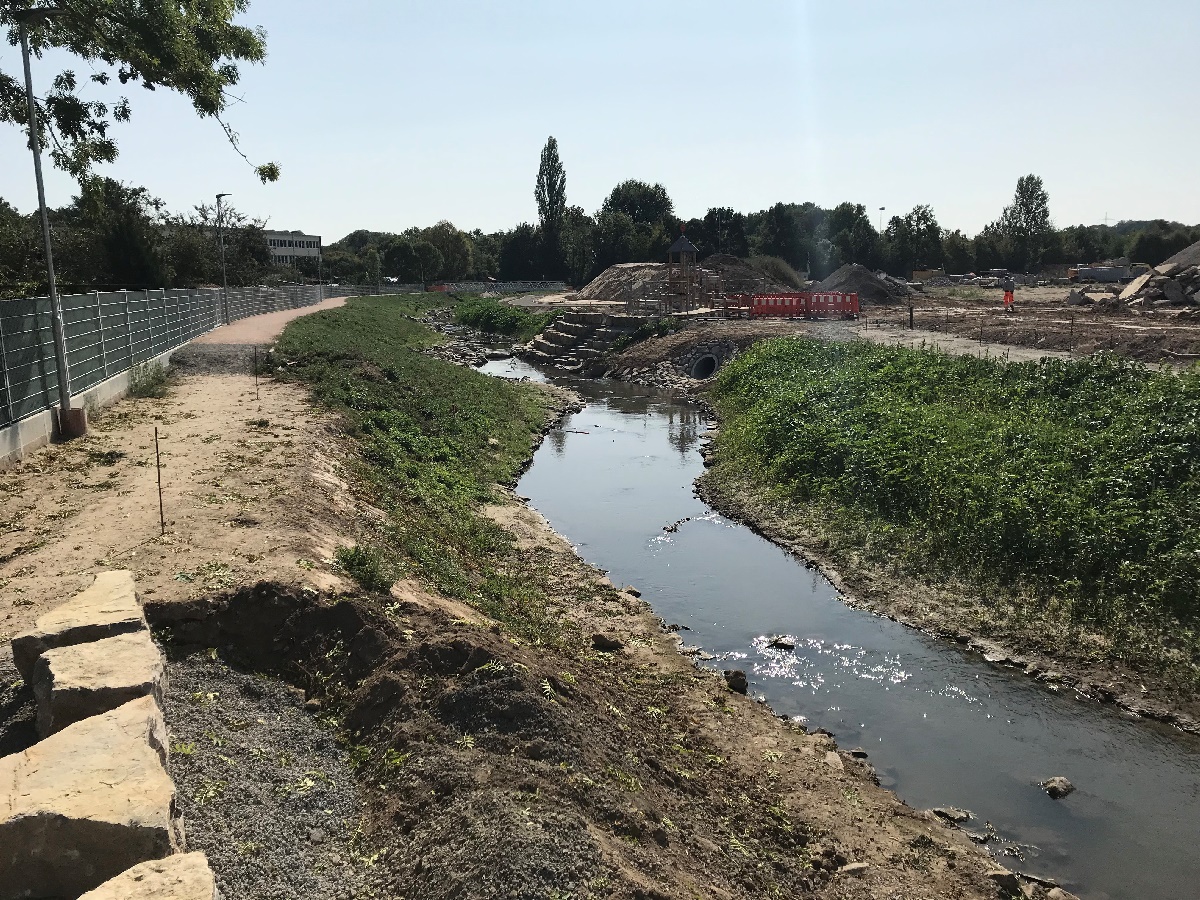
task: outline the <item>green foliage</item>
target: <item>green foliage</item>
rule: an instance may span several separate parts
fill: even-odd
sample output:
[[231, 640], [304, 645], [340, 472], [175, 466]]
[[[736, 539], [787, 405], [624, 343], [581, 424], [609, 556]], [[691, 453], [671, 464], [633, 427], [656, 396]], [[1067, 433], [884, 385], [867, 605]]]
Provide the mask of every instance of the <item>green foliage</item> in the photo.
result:
[[557, 140], [551, 135], [542, 151], [535, 190], [535, 199], [538, 207], [543, 243], [543, 256], [547, 271], [558, 271], [564, 268], [562, 253], [562, 236], [566, 212], [566, 174], [559, 156]]
[[753, 256], [748, 261], [750, 265], [772, 279], [786, 284], [799, 290], [804, 288], [806, 283], [803, 277], [782, 258], [770, 256]]
[[130, 378], [129, 396], [141, 398], [162, 398], [166, 396], [170, 388], [171, 378], [169, 371], [160, 364], [148, 364], [133, 368]]
[[995, 227], [1012, 242], [1014, 267], [1021, 271], [1036, 271], [1046, 251], [1052, 229], [1047, 195], [1041, 177], [1031, 174], [1019, 178], [1012, 204], [1005, 208]]
[[378, 555], [369, 564], [384, 571], [391, 566], [423, 578], [444, 594], [469, 602], [531, 640], [552, 640], [556, 630], [526, 559], [519, 555], [508, 532], [480, 512], [481, 505], [494, 499], [493, 485], [512, 482], [528, 458], [534, 437], [542, 431], [546, 406], [545, 395], [533, 387], [494, 378], [439, 360], [420, 351], [441, 338], [414, 319], [417, 315], [446, 301], [445, 295], [424, 295], [413, 298], [359, 298], [338, 309], [319, 312], [291, 322], [277, 345], [277, 355], [287, 363], [279, 371], [309, 385], [320, 401], [341, 413], [359, 452], [345, 463], [376, 504], [390, 515], [388, 523], [359, 543]]
[[663, 337], [682, 329], [687, 325], [683, 320], [672, 318], [661, 318], [653, 321], [644, 323], [631, 333], [618, 338], [613, 345], [613, 350], [618, 352], [628, 347], [654, 337]]
[[782, 338], [758, 345], [723, 369], [713, 393], [727, 418], [720, 442], [725, 464], [756, 472], [785, 499], [822, 510], [834, 530], [879, 534], [914, 571], [944, 571], [1062, 608], [1070, 619], [1119, 636], [1130, 622], [1168, 634], [1197, 654], [1196, 629], [1200, 616], [1200, 369], [1176, 376], [1110, 357], [1014, 364], [861, 343], [834, 344]]
[[509, 336], [522, 340], [528, 340], [546, 328], [560, 314], [551, 312], [537, 313], [502, 303], [492, 298], [471, 297], [462, 300], [455, 310], [456, 322], [484, 332]]
[[337, 549], [335, 558], [340, 567], [366, 589], [386, 594], [399, 577], [399, 570], [394, 561], [385, 553], [374, 547], [357, 544], [350, 546], [342, 546]]
[[[146, 89], [167, 88], [188, 97], [199, 116], [219, 118], [236, 93], [232, 89], [241, 81], [237, 62], [261, 63], [266, 57], [265, 35], [261, 30], [233, 24], [249, 8], [248, 0], [226, 0], [220, 3], [176, 3], [140, 0], [62, 0], [54, 5], [64, 12], [30, 28], [30, 42], [35, 54], [59, 49], [80, 58], [89, 73], [85, 90], [72, 70], [55, 76], [51, 91], [39, 101], [38, 128], [56, 166], [81, 179], [97, 164], [111, 162], [117, 157], [117, 147], [109, 132], [111, 125], [130, 120], [131, 105], [124, 95], [101, 101], [96, 95], [118, 80], [122, 86], [139, 83]], [[29, 118], [18, 54], [9, 54], [4, 61], [17, 64], [9, 71], [0, 70], [0, 120], [27, 127]], [[35, 5], [22, 3], [0, 5], [0, 26], [15, 26], [17, 8]], [[271, 163], [253, 167], [263, 182], [278, 180], [278, 165]], [[221, 122], [233, 147], [240, 153], [236, 135]]]

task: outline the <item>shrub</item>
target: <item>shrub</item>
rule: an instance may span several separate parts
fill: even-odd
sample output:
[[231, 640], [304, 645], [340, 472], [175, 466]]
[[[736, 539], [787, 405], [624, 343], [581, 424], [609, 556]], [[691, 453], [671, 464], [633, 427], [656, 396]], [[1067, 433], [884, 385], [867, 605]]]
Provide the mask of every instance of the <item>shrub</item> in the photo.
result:
[[801, 291], [806, 285], [805, 279], [789, 264], [781, 258], [774, 256], [752, 256], [748, 261], [750, 265], [769, 277], [792, 287]]

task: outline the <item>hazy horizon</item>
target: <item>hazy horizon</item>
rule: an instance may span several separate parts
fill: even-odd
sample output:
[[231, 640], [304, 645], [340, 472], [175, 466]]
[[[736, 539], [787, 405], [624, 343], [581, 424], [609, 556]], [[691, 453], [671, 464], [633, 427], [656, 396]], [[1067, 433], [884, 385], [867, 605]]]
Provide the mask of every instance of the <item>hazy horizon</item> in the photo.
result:
[[[882, 3], [764, 2], [735, 9], [706, 0], [687, 5], [621, 2], [570, 8], [543, 0], [499, 7], [465, 0], [437, 4], [344, 2], [335, 13], [312, 0], [258, 1], [241, 21], [267, 28], [267, 64], [246, 68], [228, 119], [253, 162], [279, 161], [281, 182], [263, 186], [227, 143], [216, 121], [198, 119], [185, 99], [165, 91], [128, 90], [134, 121], [113, 128], [122, 156], [97, 173], [142, 186], [180, 212], [228, 191], [236, 208], [277, 228], [319, 233], [330, 243], [357, 228], [394, 232], [446, 218], [465, 230], [497, 231], [537, 217], [533, 191], [540, 149], [549, 135], [557, 137], [567, 174], [568, 202], [594, 212], [614, 185], [630, 177], [665, 184], [682, 218], [701, 216], [712, 205], [753, 212], [778, 202], [863, 203], [874, 223], [928, 202], [942, 226], [975, 234], [1010, 201], [1018, 177], [1031, 172], [1044, 178], [1056, 226], [1159, 218], [1200, 223], [1200, 181], [1194, 173], [1200, 118], [1191, 115], [1194, 78], [1171, 76], [1169, 60], [1186, 60], [1200, 25], [1200, 8], [1175, 1], [1141, 4], [1136, 19], [1116, 3], [1005, 4], [1004, 9], [977, 9], [945, 2], [917, 2], [899, 10]], [[21, 129], [0, 126], [0, 196], [27, 213], [36, 206], [32, 167]], [[64, 68], [88, 71], [78, 60], [51, 53], [33, 64], [40, 88]], [[72, 179], [55, 171], [47, 178], [48, 202], [61, 207], [77, 192]], [[6, 70], [19, 72], [19, 50], [4, 43], [0, 52]], [[1139, 33], [1154, 29], [1153, 66]]]

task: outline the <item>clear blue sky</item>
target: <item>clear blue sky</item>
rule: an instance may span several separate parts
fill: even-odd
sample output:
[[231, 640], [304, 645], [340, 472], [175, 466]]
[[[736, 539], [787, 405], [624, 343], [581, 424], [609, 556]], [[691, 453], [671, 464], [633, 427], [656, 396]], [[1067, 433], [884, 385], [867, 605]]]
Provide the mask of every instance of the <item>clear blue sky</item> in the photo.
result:
[[[593, 212], [616, 183], [629, 177], [664, 183], [684, 218], [721, 204], [752, 212], [778, 201], [859, 202], [887, 216], [929, 202], [943, 225], [973, 233], [997, 216], [1023, 173], [1043, 176], [1058, 225], [1159, 217], [1200, 223], [1200, 5], [1193, 0], [1126, 3], [1068, 0], [1032, 2], [875, 2], [576, 0], [393, 2], [361, 0], [254, 0], [244, 21], [267, 29], [269, 56], [264, 66], [245, 68], [239, 103], [228, 114], [252, 160], [280, 162], [282, 181], [263, 187], [229, 147], [215, 122], [198, 120], [182, 97], [133, 89], [134, 122], [116, 129], [122, 157], [104, 173], [145, 187], [180, 210], [228, 190], [236, 207], [278, 228], [313, 230], [330, 242], [357, 228], [394, 231], [447, 218], [463, 229], [495, 230], [537, 219], [533, 191], [540, 149], [549, 134], [557, 137], [567, 173], [568, 201]], [[0, 195], [25, 211], [34, 206], [31, 165], [20, 133], [0, 125]], [[72, 181], [57, 174], [49, 180], [50, 202], [61, 206], [74, 193]], [[36, 77], [44, 84], [63, 59], [35, 61]], [[3, 44], [0, 59], [9, 72], [20, 64], [15, 49]]]

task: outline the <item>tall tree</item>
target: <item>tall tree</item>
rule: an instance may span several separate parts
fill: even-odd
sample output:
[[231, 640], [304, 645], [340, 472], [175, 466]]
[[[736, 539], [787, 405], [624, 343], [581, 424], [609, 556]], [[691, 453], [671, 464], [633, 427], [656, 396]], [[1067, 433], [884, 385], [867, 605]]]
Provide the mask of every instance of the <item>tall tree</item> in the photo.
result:
[[624, 213], [633, 223], [650, 225], [663, 224], [673, 231], [674, 206], [664, 186], [660, 184], [651, 185], [637, 180], [628, 180], [617, 185], [603, 203], [601, 213]]
[[1041, 177], [1031, 174], [1019, 178], [1012, 204], [1005, 208], [998, 223], [999, 230], [1011, 241], [1015, 256], [1012, 264], [1026, 272], [1036, 270], [1042, 261], [1052, 229], [1047, 195]]
[[[166, 88], [188, 97], [199, 116], [216, 119], [239, 154], [238, 137], [222, 117], [240, 77], [237, 62], [261, 63], [266, 56], [264, 31], [233, 24], [234, 19], [248, 8], [248, 0], [201, 2], [170, 0], [60, 0], [55, 5], [61, 13], [29, 28], [31, 48], [39, 55], [49, 49], [62, 50], [79, 57], [89, 71], [89, 96], [116, 80], [122, 85], [140, 84], [147, 90]], [[37, 128], [56, 165], [80, 179], [96, 164], [114, 161], [118, 148], [109, 131], [113, 123], [129, 121], [132, 109], [127, 97], [84, 99], [76, 73], [68, 69], [55, 76], [50, 93], [37, 99]], [[30, 124], [21, 71], [0, 69], [0, 120], [24, 126]], [[33, 0], [15, 0], [0, 5], [0, 25], [8, 26], [8, 43], [18, 44], [17, 17], [26, 9], [39, 5]], [[253, 167], [263, 182], [278, 180], [279, 166], [271, 163]], [[20, 54], [3, 57], [6, 65], [18, 59]]]
[[551, 135], [542, 151], [535, 190], [535, 197], [538, 208], [543, 246], [544, 274], [552, 276], [561, 275], [563, 270], [562, 235], [566, 206], [566, 174], [560, 159], [556, 139]]

